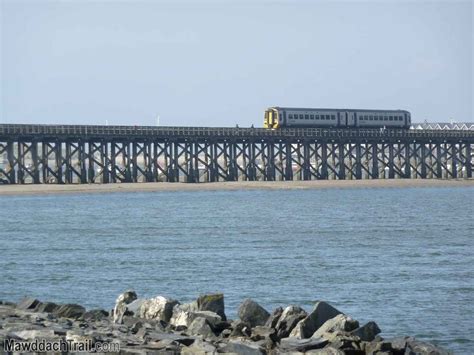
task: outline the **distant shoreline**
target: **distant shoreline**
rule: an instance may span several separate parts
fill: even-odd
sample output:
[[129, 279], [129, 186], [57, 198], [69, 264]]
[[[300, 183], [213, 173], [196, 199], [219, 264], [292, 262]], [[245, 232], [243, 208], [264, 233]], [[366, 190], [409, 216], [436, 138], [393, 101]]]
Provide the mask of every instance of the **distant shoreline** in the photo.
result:
[[300, 189], [327, 189], [340, 188], [344, 189], [361, 188], [412, 188], [435, 187], [474, 187], [474, 179], [443, 180], [431, 179], [379, 179], [377, 180], [325, 180], [303, 181], [278, 181], [274, 182], [264, 181], [253, 181], [223, 182], [188, 184], [189, 183], [165, 183], [161, 182], [153, 183], [127, 183], [105, 184], [87, 184], [51, 185], [44, 184], [40, 185], [27, 184], [23, 185], [0, 185], [0, 196], [11, 195], [40, 195], [57, 194], [80, 193], [103, 193], [126, 192], [157, 192], [180, 191], [197, 191], [256, 190], [277, 190]]

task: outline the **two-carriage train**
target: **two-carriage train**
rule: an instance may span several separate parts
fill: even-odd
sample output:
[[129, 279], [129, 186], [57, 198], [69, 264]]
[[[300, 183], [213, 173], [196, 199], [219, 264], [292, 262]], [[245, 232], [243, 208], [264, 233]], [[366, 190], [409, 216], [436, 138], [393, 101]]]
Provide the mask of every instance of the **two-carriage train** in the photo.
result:
[[264, 124], [264, 128], [277, 129], [286, 127], [305, 128], [366, 128], [409, 129], [411, 124], [410, 112], [403, 110], [384, 110], [362, 109], [340, 109], [306, 108], [270, 107], [265, 111]]

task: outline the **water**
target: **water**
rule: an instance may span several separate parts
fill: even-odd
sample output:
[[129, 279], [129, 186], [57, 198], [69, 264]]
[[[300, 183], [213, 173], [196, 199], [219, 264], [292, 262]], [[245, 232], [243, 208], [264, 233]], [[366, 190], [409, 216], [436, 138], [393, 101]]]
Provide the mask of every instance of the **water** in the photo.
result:
[[0, 299], [16, 301], [28, 294], [43, 300], [80, 303], [88, 307], [112, 308], [117, 294], [131, 287], [141, 296], [165, 295], [186, 302], [205, 292], [222, 291], [225, 295], [227, 314], [234, 318], [239, 304], [244, 298], [251, 297], [270, 310], [280, 305], [297, 304], [309, 309], [315, 300], [325, 300], [362, 322], [375, 320], [383, 331], [383, 336], [411, 335], [434, 342], [460, 353], [468, 353], [474, 346], [473, 324], [474, 258], [473, 188], [393, 188], [389, 189], [268, 190], [93, 194], [43, 196], [1, 196], [0, 235], [1, 248], [0, 271]]

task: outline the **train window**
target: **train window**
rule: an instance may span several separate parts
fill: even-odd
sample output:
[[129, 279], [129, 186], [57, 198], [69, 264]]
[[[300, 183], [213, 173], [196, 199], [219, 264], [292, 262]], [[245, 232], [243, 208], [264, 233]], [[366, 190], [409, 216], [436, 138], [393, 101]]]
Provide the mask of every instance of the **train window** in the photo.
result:
[[307, 114], [305, 114], [305, 119], [308, 120], [309, 119], [309, 115]]
[[389, 120], [392, 121], [393, 121], [393, 116], [389, 116]]
[[319, 115], [317, 115], [315, 116], [318, 121], [320, 119]]
[[335, 115], [331, 115], [332, 120], [335, 120]]
[[330, 120], [330, 115], [325, 115], [326, 119], [326, 120]]
[[299, 114], [299, 118], [302, 119], [303, 119], [303, 114]]
[[293, 115], [291, 114], [289, 114], [288, 117], [289, 119], [293, 119]]
[[314, 114], [311, 114], [310, 117], [310, 119], [314, 119]]
[[374, 116], [372, 115], [370, 115], [369, 118], [371, 121], [373, 120]]

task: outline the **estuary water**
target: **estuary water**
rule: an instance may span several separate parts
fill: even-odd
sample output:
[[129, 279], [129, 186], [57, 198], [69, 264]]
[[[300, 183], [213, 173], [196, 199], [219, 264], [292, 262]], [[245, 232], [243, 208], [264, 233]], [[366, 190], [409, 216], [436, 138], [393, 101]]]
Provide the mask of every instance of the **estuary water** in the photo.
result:
[[458, 353], [469, 353], [474, 347], [474, 187], [460, 188], [402, 188], [299, 190], [259, 190], [55, 195], [43, 196], [2, 196], [0, 219], [0, 300], [17, 301], [27, 294], [46, 301], [79, 303], [89, 308], [112, 308], [117, 295], [127, 289], [135, 289], [139, 297], [168, 296], [184, 302], [192, 300], [202, 293], [219, 291], [225, 293], [226, 313], [234, 319], [239, 303], [250, 296], [270, 311], [281, 305], [298, 304], [309, 310], [316, 300], [325, 300], [361, 322], [375, 320], [383, 331], [382, 336], [410, 335], [439, 344]]

